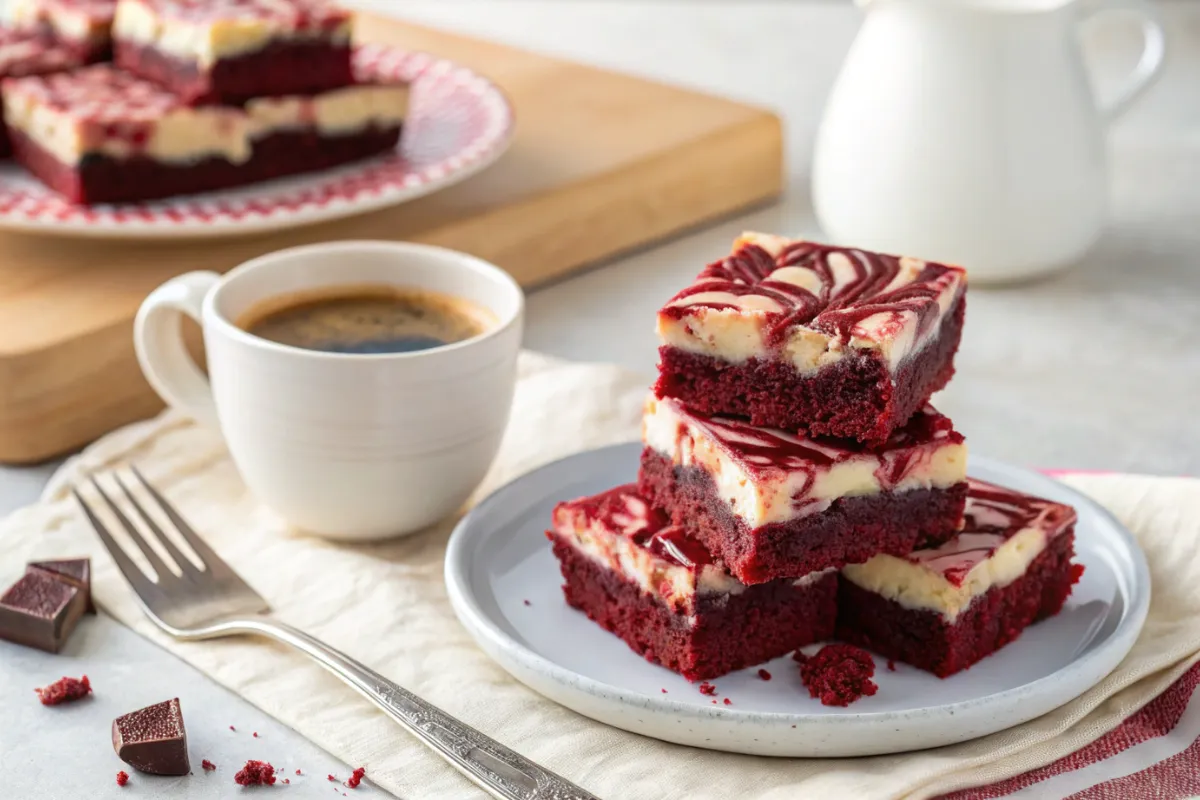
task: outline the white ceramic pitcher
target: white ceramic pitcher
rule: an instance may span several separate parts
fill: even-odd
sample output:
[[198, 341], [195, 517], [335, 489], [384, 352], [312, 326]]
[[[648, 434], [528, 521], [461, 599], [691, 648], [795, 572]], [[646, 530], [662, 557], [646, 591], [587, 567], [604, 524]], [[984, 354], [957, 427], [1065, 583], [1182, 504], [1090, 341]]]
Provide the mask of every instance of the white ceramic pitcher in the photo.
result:
[[[815, 211], [829, 239], [844, 244], [963, 264], [974, 282], [1002, 282], [1051, 271], [1078, 261], [1099, 236], [1106, 215], [1107, 177], [1105, 130], [1159, 75], [1165, 52], [1164, 32], [1152, 6], [1141, 0], [868, 0], [866, 19], [834, 86], [817, 136], [812, 173]], [[1098, 107], [1086, 73], [1077, 34], [1080, 21], [1101, 11], [1133, 10], [1141, 15], [1144, 45], [1140, 61], [1112, 102]]]

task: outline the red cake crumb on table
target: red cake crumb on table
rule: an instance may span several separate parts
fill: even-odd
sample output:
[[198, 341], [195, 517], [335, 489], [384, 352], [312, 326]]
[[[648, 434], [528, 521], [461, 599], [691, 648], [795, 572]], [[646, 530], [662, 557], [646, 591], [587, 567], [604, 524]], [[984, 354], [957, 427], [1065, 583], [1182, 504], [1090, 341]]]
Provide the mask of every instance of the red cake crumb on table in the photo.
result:
[[230, 724], [229, 729], [232, 731], [236, 731], [236, 730], [235, 726], [231, 725]]
[[302, 775], [302, 773], [300, 769], [296, 769], [294, 773], [298, 776]]
[[235, 776], [235, 783], [242, 786], [263, 785], [275, 785], [276, 779], [274, 767], [270, 763], [254, 760], [248, 760], [245, 765]]
[[895, 672], [896, 668], [894, 659], [889, 658], [887, 661], [887, 670]]
[[328, 775], [327, 776], [327, 780], [331, 782], [336, 782], [336, 779], [337, 780], [335, 776], [331, 774], [330, 774]]
[[283, 784], [290, 784], [290, 779], [288, 778], [284, 778], [282, 781]]
[[350, 778], [347, 780], [346, 785], [350, 788], [354, 789], [359, 786], [366, 773], [365, 768], [359, 767], [354, 770]]
[[716, 686], [706, 681], [700, 684], [699, 688], [700, 694], [712, 696], [716, 694]]
[[811, 697], [820, 699], [823, 705], [844, 707], [864, 696], [874, 695], [879, 687], [871, 680], [875, 670], [873, 659], [867, 651], [852, 645], [837, 644], [826, 646], [809, 658], [797, 653], [803, 683], [808, 689]]
[[217, 769], [216, 765], [208, 759], [202, 759], [202, 768], [206, 771], [213, 771]]
[[723, 703], [726, 705], [732, 705], [732, 701], [727, 697], [723, 699]]
[[769, 681], [772, 677], [770, 672], [765, 669], [760, 668], [757, 673], [759, 678], [765, 681]]
[[260, 735], [256, 732], [253, 732], [253, 736], [254, 738], [258, 738], [259, 736]]
[[127, 773], [123, 771], [119, 771], [116, 775], [116, 782], [118, 786], [124, 787], [128, 782], [130, 777]]
[[92, 692], [92, 687], [86, 674], [79, 679], [65, 677], [44, 688], [34, 689], [43, 705], [50, 706], [73, 702], [83, 698]]

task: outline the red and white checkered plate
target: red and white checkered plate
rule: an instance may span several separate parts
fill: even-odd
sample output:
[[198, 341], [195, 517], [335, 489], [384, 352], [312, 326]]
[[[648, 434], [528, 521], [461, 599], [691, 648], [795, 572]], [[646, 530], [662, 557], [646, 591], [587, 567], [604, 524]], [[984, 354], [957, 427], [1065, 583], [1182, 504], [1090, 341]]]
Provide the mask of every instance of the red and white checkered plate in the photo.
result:
[[490, 165], [508, 148], [514, 127], [512, 110], [503, 93], [487, 79], [446, 59], [385, 46], [365, 45], [356, 52], [361, 73], [382, 80], [412, 81], [411, 103], [400, 144], [395, 153], [340, 168], [223, 191], [140, 204], [84, 206], [69, 204], [12, 163], [0, 166], [0, 229], [16, 229], [71, 236], [146, 238], [231, 236], [283, 229], [346, 217], [402, 203], [457, 183]]

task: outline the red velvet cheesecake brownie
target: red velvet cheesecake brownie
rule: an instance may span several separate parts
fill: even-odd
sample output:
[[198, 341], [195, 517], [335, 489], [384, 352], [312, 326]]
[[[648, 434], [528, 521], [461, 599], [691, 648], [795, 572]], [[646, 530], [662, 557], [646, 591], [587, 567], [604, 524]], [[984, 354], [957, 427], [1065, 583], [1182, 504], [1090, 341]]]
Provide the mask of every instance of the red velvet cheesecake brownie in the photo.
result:
[[1058, 613], [1084, 570], [1072, 561], [1076, 512], [1070, 507], [971, 479], [963, 531], [943, 545], [918, 549], [906, 556], [880, 555], [863, 564], [847, 566], [841, 574], [838, 638], [865, 646], [885, 657], [901, 660], [945, 678], [964, 669], [1017, 638], [1029, 624]]
[[821, 438], [755, 426], [743, 420], [720, 416], [706, 417], [687, 410], [678, 400], [649, 398], [643, 420], [643, 453], [638, 485], [642, 493], [698, 539], [743, 583], [754, 584], [864, 561], [881, 552], [905, 555], [924, 537], [935, 542], [951, 537], [960, 525], [966, 493], [966, 445], [949, 420], [927, 405], [875, 451], [853, 441]]
[[731, 255], [706, 267], [692, 284], [669, 301], [658, 313], [660, 352], [658, 396], [676, 398], [700, 413], [743, 416], [760, 425], [854, 439], [879, 446], [951, 378], [964, 317], [966, 276], [959, 267], [749, 232], [736, 241]]
[[355, 85], [309, 97], [259, 98], [242, 107], [190, 106], [169, 90], [103, 63], [74, 72], [4, 81], [3, 100], [17, 161], [73, 203], [129, 202], [218, 189], [284, 175], [328, 167], [394, 149], [407, 106], [408, 87], [401, 85]]
[[296, 94], [314, 94], [352, 84], [351, 13], [326, 0], [119, 0], [113, 28], [116, 60], [120, 67], [166, 86], [187, 102], [240, 104], [254, 97]]
[[564, 592], [568, 603], [626, 642], [632, 650], [692, 680], [709, 679], [781, 656], [799, 647], [830, 637], [833, 631], [836, 608], [836, 575], [833, 571], [754, 586], [744, 586], [713, 561], [708, 551], [637, 494], [634, 485], [625, 485], [597, 495], [558, 504], [553, 513], [553, 530], [547, 532], [565, 579]]
[[[76, 51], [50, 41], [36, 32], [0, 27], [0, 79], [45, 74], [76, 68], [83, 63]], [[11, 146], [6, 125], [0, 123], [0, 157], [11, 155]]]
[[112, 49], [111, 29], [117, 0], [8, 0], [7, 17], [13, 27], [24, 32], [34, 33], [53, 43], [70, 50], [81, 63], [90, 63], [110, 58]]

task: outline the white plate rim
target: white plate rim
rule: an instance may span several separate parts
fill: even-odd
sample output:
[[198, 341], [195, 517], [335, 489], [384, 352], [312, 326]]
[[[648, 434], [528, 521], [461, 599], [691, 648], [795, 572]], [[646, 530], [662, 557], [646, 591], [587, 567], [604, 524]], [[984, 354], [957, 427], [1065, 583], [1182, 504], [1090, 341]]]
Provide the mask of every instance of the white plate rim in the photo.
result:
[[[1077, 490], [1045, 474], [973, 454], [972, 463], [989, 469], [1018, 471], [1029, 478], [1070, 494], [1074, 504], [1088, 507], [1108, 521], [1132, 557], [1132, 580], [1128, 588], [1128, 606], [1120, 623], [1104, 643], [1056, 671], [1022, 685], [979, 697], [920, 710], [872, 711], [840, 715], [753, 711], [731, 706], [705, 706], [634, 691], [603, 682], [558, 665], [505, 634], [480, 607], [470, 587], [468, 550], [488, 529], [474, 524], [505, 491], [520, 483], [538, 480], [541, 475], [561, 468], [564, 462], [627, 447], [632, 455], [640, 451], [641, 443], [628, 442], [569, 455], [525, 474], [492, 492], [460, 521], [450, 536], [443, 570], [449, 598], [457, 617], [479, 645], [511, 675], [537, 692], [582, 714], [595, 716], [563, 698], [579, 691], [597, 700], [650, 711], [659, 711], [701, 722], [712, 721], [833, 730], [910, 721], [917, 715], [944, 717], [975, 715], [1007, 708], [1010, 717], [1013, 703], [1032, 694], [1045, 699], [1051, 688], [1074, 676], [1077, 689], [1054, 697], [1055, 701], [1038, 712], [986, 732], [995, 732], [1040, 716], [1073, 700], [1097, 684], [1123, 660], [1137, 639], [1148, 613], [1150, 601], [1150, 573], [1145, 557], [1134, 536], [1108, 510]], [[565, 690], [552, 696], [529, 680], [527, 672], [545, 677]], [[869, 752], [903, 752], [892, 748]], [[714, 745], [713, 749], [731, 749]]]
[[[428, 62], [417, 81], [428, 75], [455, 72], [480, 85], [481, 102], [494, 103], [500, 110], [501, 131], [467, 161], [457, 166], [441, 168], [411, 184], [387, 185], [351, 199], [336, 198], [318, 203], [309, 203], [297, 209], [276, 209], [238, 219], [207, 220], [188, 218], [166, 222], [134, 219], [81, 222], [73, 219], [57, 219], [51, 215], [31, 216], [16, 210], [0, 212], [0, 230], [74, 239], [101, 239], [135, 241], [192, 240], [252, 236], [360, 216], [421, 198], [463, 182], [492, 165], [506, 153], [515, 139], [517, 126], [513, 104], [505, 91], [487, 77], [455, 61], [426, 53], [388, 45], [371, 43], [358, 46], [358, 50], [382, 53], [381, 58], [403, 54], [411, 58], [423, 58]], [[359, 164], [348, 164], [326, 170], [192, 196], [180, 196], [182, 200], [201, 199], [206, 202], [219, 202], [231, 192], [243, 192], [261, 187], [264, 191], [285, 182], [317, 182], [335, 172], [352, 170]], [[165, 198], [152, 204], [165, 204], [159, 216], [170, 216], [169, 205], [174, 198]], [[367, 159], [360, 163], [368, 167], [375, 159]]]

